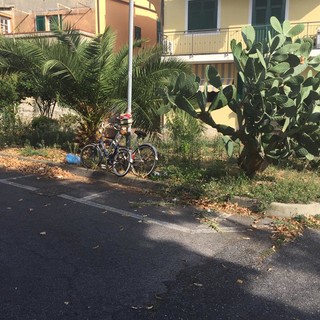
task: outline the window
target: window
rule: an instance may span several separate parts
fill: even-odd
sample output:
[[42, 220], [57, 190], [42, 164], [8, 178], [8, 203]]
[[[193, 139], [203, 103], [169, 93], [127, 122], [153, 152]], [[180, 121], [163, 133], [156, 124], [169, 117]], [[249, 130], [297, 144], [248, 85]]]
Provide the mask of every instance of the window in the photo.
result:
[[216, 29], [217, 27], [218, 4], [218, 0], [188, 0], [188, 30], [197, 30]]
[[10, 28], [10, 19], [4, 17], [0, 17], [0, 33], [9, 33], [11, 31]]
[[141, 28], [136, 26], [135, 25], [134, 30], [135, 40], [141, 40]]
[[46, 31], [45, 16], [37, 16], [36, 19], [36, 31]]
[[257, 25], [269, 25], [271, 16], [274, 16], [278, 18], [280, 22], [283, 22], [285, 18], [285, 12], [286, 0], [253, 0], [253, 9], [252, 24], [256, 26]]
[[61, 15], [57, 16], [59, 15], [48, 16], [49, 21], [49, 25], [50, 31], [51, 31], [58, 26], [58, 20], [59, 22], [59, 27], [63, 26], [62, 25], [62, 17]]
[[[52, 31], [55, 26], [57, 26], [58, 21], [60, 21], [60, 27], [62, 24], [62, 16], [54, 15], [50, 15], [52, 16], [36, 16], [36, 31]], [[60, 18], [60, 19], [58, 18], [59, 16]]]
[[[141, 40], [142, 32], [140, 27], [136, 26], [134, 28], [134, 36], [135, 40]], [[137, 47], [141, 47], [141, 43], [140, 45]]]

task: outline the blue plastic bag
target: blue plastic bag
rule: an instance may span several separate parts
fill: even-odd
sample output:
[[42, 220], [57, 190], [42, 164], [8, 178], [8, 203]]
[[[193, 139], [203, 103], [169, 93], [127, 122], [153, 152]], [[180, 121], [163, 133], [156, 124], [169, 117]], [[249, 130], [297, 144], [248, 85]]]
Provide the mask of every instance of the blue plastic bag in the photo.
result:
[[66, 155], [66, 162], [69, 164], [80, 164], [80, 157], [74, 154], [70, 153]]

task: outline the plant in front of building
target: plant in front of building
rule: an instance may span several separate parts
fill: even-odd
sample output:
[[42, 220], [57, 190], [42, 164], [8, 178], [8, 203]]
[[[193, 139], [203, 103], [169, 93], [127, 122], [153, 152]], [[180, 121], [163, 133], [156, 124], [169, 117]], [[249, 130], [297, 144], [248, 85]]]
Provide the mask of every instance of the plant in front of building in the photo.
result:
[[[256, 42], [255, 29], [251, 26], [242, 27], [242, 34], [245, 45], [232, 39], [231, 45], [235, 63], [243, 84], [243, 89], [241, 93], [234, 85], [223, 87], [220, 76], [214, 67], [208, 66], [206, 70], [207, 83], [204, 92], [199, 91], [199, 79], [184, 74], [174, 75], [172, 83], [166, 86], [162, 93], [166, 107], [178, 107], [216, 129], [225, 136], [225, 140], [228, 153], [232, 154], [233, 142], [239, 141], [242, 146], [238, 161], [239, 166], [252, 178], [257, 171], [262, 171], [271, 163], [276, 163], [292, 155], [309, 160], [319, 156], [320, 146], [320, 56], [310, 57], [313, 44], [312, 39], [296, 37], [305, 29], [303, 25], [291, 26], [288, 20], [282, 24], [272, 16], [271, 23], [273, 30], [264, 42]], [[211, 111], [217, 110], [224, 107], [229, 107], [237, 116], [238, 128], [233, 128], [216, 123]], [[207, 99], [207, 90], [209, 84], [220, 90], [210, 104]]]
[[[114, 112], [118, 113], [126, 111], [127, 107], [128, 79], [128, 46], [123, 47], [117, 52], [115, 48], [116, 36], [108, 26], [104, 32], [90, 39], [84, 39], [77, 30], [73, 30], [71, 26], [65, 26], [64, 30], [54, 29], [52, 39], [33, 37], [22, 39], [0, 38], [0, 72], [13, 72], [18, 74], [22, 80], [18, 89], [26, 96], [41, 97], [35, 101], [42, 101], [43, 111], [41, 115], [51, 116], [55, 104], [71, 109], [81, 118], [77, 127], [80, 142], [95, 139], [96, 132], [105, 117]], [[187, 71], [188, 67], [183, 62], [175, 60], [165, 61], [161, 59], [161, 47], [154, 47], [136, 50], [133, 59], [133, 69], [132, 73], [133, 83], [132, 97], [133, 125], [149, 132], [159, 131], [160, 127], [159, 115], [156, 111], [160, 105], [159, 97], [156, 92], [160, 82], [174, 71]], [[136, 48], [143, 40], [139, 40], [134, 44]]]
[[5, 145], [16, 144], [19, 144], [20, 134], [24, 129], [24, 128], [18, 116], [18, 105], [20, 98], [16, 90], [18, 82], [17, 77], [6, 74], [0, 76], [0, 147]]

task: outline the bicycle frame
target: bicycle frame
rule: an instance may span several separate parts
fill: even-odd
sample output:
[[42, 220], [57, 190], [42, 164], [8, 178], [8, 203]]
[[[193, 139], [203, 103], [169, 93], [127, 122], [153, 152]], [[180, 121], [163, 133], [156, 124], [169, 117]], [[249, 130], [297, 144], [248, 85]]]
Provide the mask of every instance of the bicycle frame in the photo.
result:
[[[85, 167], [90, 168], [95, 168], [99, 167], [105, 169], [108, 167], [112, 167], [113, 171], [117, 176], [121, 177], [127, 174], [131, 167], [132, 158], [131, 155], [131, 151], [126, 147], [120, 145], [120, 142], [122, 134], [121, 127], [119, 124], [115, 123], [112, 127], [117, 131], [114, 137], [107, 140], [107, 138], [104, 133], [100, 131], [101, 135], [97, 142], [88, 144], [84, 146], [81, 152], [80, 157], [82, 163]], [[89, 153], [88, 157], [92, 159], [87, 162], [86, 160], [83, 160], [87, 158], [86, 153], [88, 149]], [[93, 154], [90, 150], [96, 150], [96, 155]]]

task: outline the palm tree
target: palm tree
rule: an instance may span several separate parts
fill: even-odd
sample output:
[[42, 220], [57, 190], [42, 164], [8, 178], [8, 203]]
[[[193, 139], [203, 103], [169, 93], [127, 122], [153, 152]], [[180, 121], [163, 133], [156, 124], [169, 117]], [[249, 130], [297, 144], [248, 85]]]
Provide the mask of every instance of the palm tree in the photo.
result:
[[[160, 131], [160, 121], [159, 110], [163, 102], [162, 98], [158, 94], [159, 88], [164, 84], [165, 80], [171, 76], [175, 71], [182, 70], [186, 72], [191, 72], [188, 65], [176, 59], [162, 59], [162, 49], [159, 45], [139, 51], [133, 58], [133, 70], [132, 75], [133, 79], [132, 98], [133, 122], [133, 126], [141, 128], [149, 132]], [[118, 86], [118, 96], [123, 99], [115, 102], [113, 105], [115, 111], [122, 112], [127, 108], [127, 79], [128, 68], [127, 57], [128, 47], [122, 48], [126, 54], [126, 59], [122, 62], [121, 71], [117, 74], [118, 82], [122, 86]]]
[[[115, 34], [107, 27], [102, 35], [98, 35], [91, 39], [82, 39], [79, 33], [68, 26], [65, 30], [54, 29], [55, 42], [38, 38], [31, 41], [5, 41], [6, 47], [0, 42], [0, 65], [26, 74], [30, 73], [35, 77], [41, 69], [41, 76], [38, 80], [46, 79], [50, 84], [54, 83], [59, 102], [77, 112], [81, 117], [81, 129], [83, 135], [89, 139], [93, 138], [100, 123], [108, 113], [125, 111], [127, 107], [128, 59], [128, 46], [124, 47], [117, 52], [115, 50]], [[175, 71], [190, 71], [184, 63], [174, 60], [162, 61], [161, 56], [161, 47], [153, 47], [145, 50], [135, 49], [136, 53], [133, 58], [133, 91], [132, 108], [134, 119], [134, 125], [151, 132], [159, 129], [159, 116], [157, 112], [162, 101], [157, 95], [157, 91], [163, 80]], [[37, 73], [31, 69], [36, 66]], [[136, 41], [135, 46], [140, 44]]]
[[40, 114], [48, 117], [52, 117], [54, 109], [58, 99], [58, 88], [54, 79], [43, 74], [42, 67], [45, 60], [44, 48], [50, 48], [50, 42], [45, 39], [41, 39], [41, 46], [39, 42], [39, 38], [31, 37], [29, 39], [16, 41], [8, 38], [0, 37], [0, 72], [2, 75], [11, 74], [15, 74], [18, 78], [17, 90], [21, 99], [28, 97], [33, 97], [39, 110]]
[[[118, 113], [126, 111], [127, 107], [128, 61], [129, 47], [125, 46], [115, 53], [115, 35], [110, 28], [106, 28], [105, 32], [89, 41], [81, 41], [78, 34], [71, 30], [61, 31], [57, 30], [55, 34], [60, 42], [59, 52], [55, 53], [51, 51], [52, 57], [45, 65], [45, 73], [49, 73], [61, 83], [60, 93], [62, 101], [78, 112], [82, 116], [85, 133], [90, 137], [93, 135], [102, 119], [109, 113]], [[136, 53], [133, 58], [133, 84], [132, 109], [134, 116], [134, 126], [139, 127], [151, 132], [159, 129], [159, 116], [157, 112], [162, 102], [158, 95], [157, 91], [163, 80], [177, 70], [190, 71], [186, 64], [173, 59], [165, 61], [161, 59], [162, 49], [157, 46], [142, 50], [136, 49]], [[140, 41], [133, 44], [138, 48]]]

